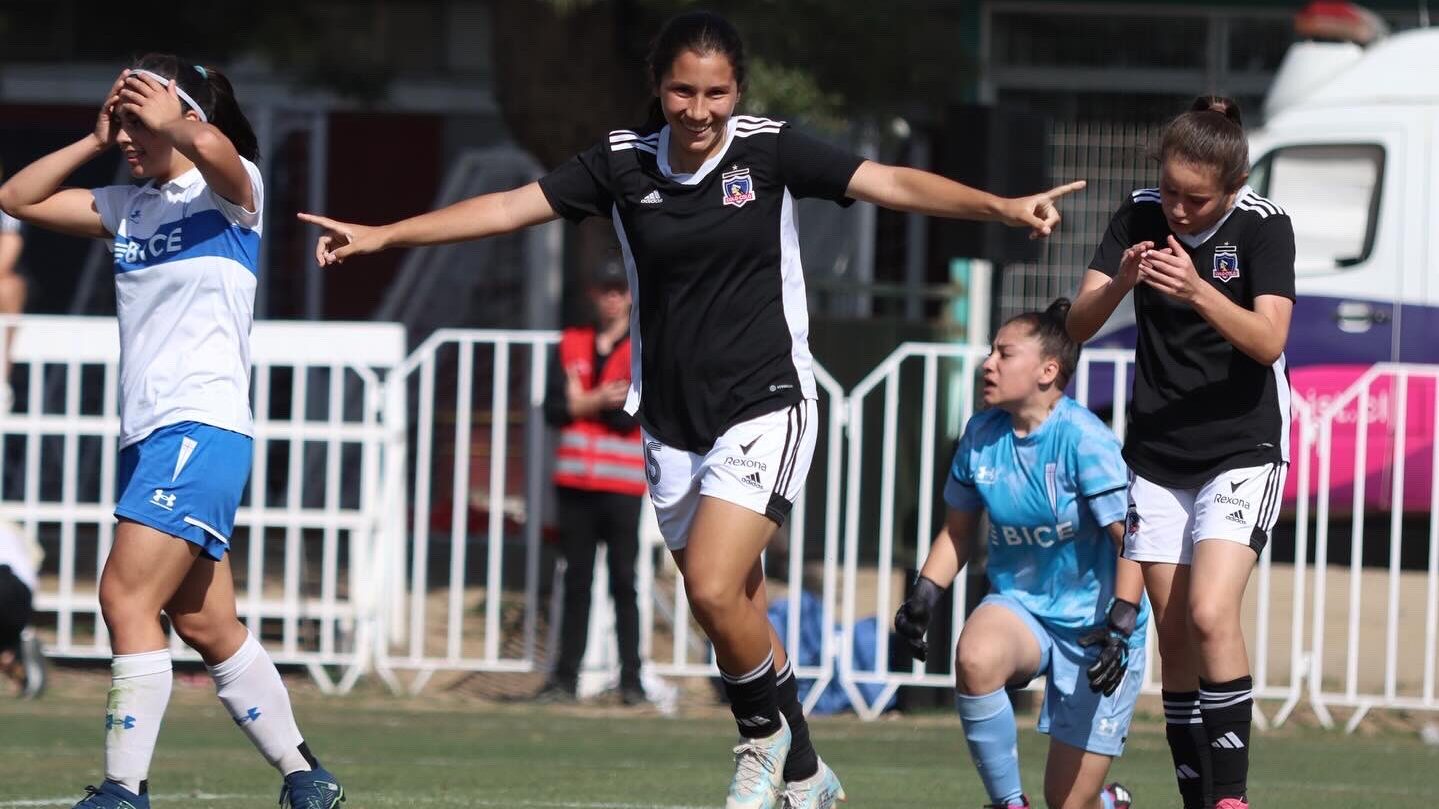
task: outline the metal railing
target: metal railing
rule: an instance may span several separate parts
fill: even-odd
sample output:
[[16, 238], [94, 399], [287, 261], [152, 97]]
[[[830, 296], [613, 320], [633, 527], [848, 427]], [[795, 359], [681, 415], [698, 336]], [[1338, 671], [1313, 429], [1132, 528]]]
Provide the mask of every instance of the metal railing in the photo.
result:
[[[400, 328], [391, 325], [262, 323], [254, 334], [255, 466], [232, 546], [241, 616], [267, 641], [279, 662], [305, 665], [326, 688], [347, 688], [371, 666], [395, 690], [421, 691], [436, 672], [536, 672], [546, 666], [546, 599], [541, 597], [553, 441], [541, 413], [553, 331], [439, 331], [406, 358]], [[1279, 702], [1271, 721], [1282, 724], [1305, 698], [1323, 723], [1333, 722], [1330, 707], [1350, 708], [1350, 730], [1373, 708], [1437, 710], [1435, 665], [1439, 665], [1439, 367], [1379, 364], [1337, 396], [1293, 403], [1291, 488], [1285, 517], [1259, 561], [1244, 612], [1258, 697]], [[771, 581], [773, 598], [787, 601], [786, 646], [799, 650], [805, 600], [819, 606], [822, 631], [817, 659], [799, 661], [799, 676], [816, 681], [806, 700], [811, 707], [831, 682], [838, 683], [862, 716], [875, 717], [902, 686], [952, 687], [945, 663], [890, 665], [888, 626], [910, 571], [920, 565], [942, 520], [941, 487], [955, 438], [974, 411], [976, 370], [987, 349], [968, 345], [905, 343], [848, 391], [817, 367], [823, 434], [805, 491], [792, 514], [785, 565]], [[27, 318], [13, 322], [16, 405], [0, 419], [0, 515], [24, 525], [50, 552], [37, 600], [53, 655], [104, 658], [109, 650], [96, 599], [96, 581], [113, 538], [117, 376], [116, 326], [107, 318]], [[682, 582], [661, 546], [650, 541], [638, 562], [643, 651], [651, 675], [711, 676], [714, 661], [687, 609]], [[1132, 351], [1097, 349], [1084, 352], [1072, 390], [1123, 435], [1133, 368]], [[957, 638], [970, 596], [964, 577], [955, 583], [951, 621]], [[870, 664], [856, 664], [857, 626], [875, 620]], [[1387, 543], [1367, 542], [1380, 522], [1387, 525]], [[1152, 664], [1144, 687], [1159, 688]]]

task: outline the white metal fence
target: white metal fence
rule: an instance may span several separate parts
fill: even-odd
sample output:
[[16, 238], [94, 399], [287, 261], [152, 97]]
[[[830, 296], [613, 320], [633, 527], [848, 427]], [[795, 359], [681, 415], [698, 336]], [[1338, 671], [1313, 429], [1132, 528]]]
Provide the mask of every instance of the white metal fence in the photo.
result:
[[[1323, 408], [1314, 411], [1304, 439], [1304, 461], [1316, 467], [1300, 490], [1315, 501], [1315, 576], [1310, 635], [1308, 680], [1310, 703], [1323, 724], [1331, 724], [1330, 705], [1354, 708], [1345, 729], [1352, 731], [1372, 707], [1439, 710], [1436, 694], [1436, 662], [1439, 658], [1439, 440], [1439, 408], [1435, 408], [1439, 366], [1377, 363]], [[1387, 523], [1387, 542], [1377, 549], [1364, 541], [1379, 521]], [[1370, 512], [1370, 487], [1379, 488], [1389, 507], [1377, 515]], [[1347, 600], [1332, 605], [1328, 591], [1345, 586]], [[1330, 558], [1347, 552], [1347, 565]]]
[[[381, 536], [377, 519], [384, 445], [381, 374], [404, 358], [404, 331], [393, 324], [302, 324], [273, 322], [256, 324], [252, 339], [255, 430], [253, 472], [237, 518], [231, 557], [236, 576], [239, 613], [282, 663], [306, 665], [323, 688], [334, 688], [333, 666], [343, 689], [352, 684], [373, 657], [370, 629], [372, 556]], [[113, 541], [118, 420], [118, 334], [113, 318], [25, 317], [2, 327], [12, 346], [14, 404], [0, 419], [0, 513], [38, 539], [51, 559], [36, 600], [37, 611], [54, 614], [54, 634], [46, 643], [52, 655], [108, 658], [108, 641], [98, 606], [98, 577]], [[181, 656], [195, 657], [174, 638], [174, 650]]]
[[[553, 332], [440, 331], [406, 357], [398, 326], [263, 323], [255, 331], [256, 464], [233, 548], [241, 615], [266, 638], [280, 662], [306, 665], [325, 687], [347, 688], [371, 666], [395, 689], [421, 690], [436, 672], [533, 672], [545, 667], [549, 601], [541, 596], [552, 438], [541, 414]], [[1279, 703], [1272, 720], [1281, 723], [1305, 700], [1327, 724], [1331, 707], [1349, 708], [1351, 730], [1372, 707], [1439, 710], [1435, 680], [1439, 654], [1439, 415], [1434, 403], [1439, 367], [1376, 365], [1335, 398], [1295, 401], [1294, 459], [1285, 517], [1258, 566], [1244, 610], [1258, 696]], [[949, 653], [937, 649], [929, 664], [890, 662], [888, 623], [943, 517], [939, 493], [954, 440], [971, 414], [982, 347], [906, 343], [848, 392], [819, 369], [823, 442], [785, 535], [781, 569], [770, 581], [772, 599], [788, 601], [787, 648], [798, 650], [805, 605], [822, 612], [818, 659], [798, 661], [800, 677], [817, 680], [809, 705], [835, 680], [863, 716], [876, 716], [901, 686], [951, 687]], [[0, 515], [24, 524], [50, 550], [37, 607], [48, 616], [52, 653], [74, 658], [108, 655], [94, 587], [113, 535], [116, 358], [113, 320], [29, 317], [20, 322], [14, 343], [16, 406], [0, 419]], [[713, 674], [712, 658], [687, 610], [682, 585], [661, 546], [649, 544], [639, 560], [642, 648], [649, 672], [669, 677]], [[1082, 356], [1074, 394], [1123, 434], [1134, 359], [1128, 351], [1089, 350]], [[953, 636], [957, 637], [971, 593], [963, 577], [954, 587]], [[858, 626], [868, 618], [878, 630], [857, 664]], [[1386, 524], [1388, 544], [1364, 540]], [[1152, 664], [1145, 688], [1159, 687]]]

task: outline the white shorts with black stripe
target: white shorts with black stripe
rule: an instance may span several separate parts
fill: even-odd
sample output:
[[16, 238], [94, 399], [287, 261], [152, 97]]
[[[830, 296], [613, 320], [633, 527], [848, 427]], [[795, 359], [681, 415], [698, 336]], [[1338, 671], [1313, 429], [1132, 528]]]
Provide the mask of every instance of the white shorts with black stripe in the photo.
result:
[[1131, 479], [1124, 556], [1134, 561], [1191, 564], [1194, 543], [1206, 540], [1224, 540], [1246, 544], [1257, 554], [1262, 553], [1277, 519], [1287, 471], [1285, 462], [1223, 471], [1198, 488], [1180, 489], [1166, 487], [1135, 474]]
[[768, 517], [781, 526], [804, 485], [815, 451], [817, 428], [817, 406], [814, 400], [805, 401], [737, 424], [722, 434], [708, 453], [702, 455], [671, 447], [647, 433], [643, 435], [650, 495], [666, 545], [672, 550], [684, 549], [702, 495], [728, 501]]

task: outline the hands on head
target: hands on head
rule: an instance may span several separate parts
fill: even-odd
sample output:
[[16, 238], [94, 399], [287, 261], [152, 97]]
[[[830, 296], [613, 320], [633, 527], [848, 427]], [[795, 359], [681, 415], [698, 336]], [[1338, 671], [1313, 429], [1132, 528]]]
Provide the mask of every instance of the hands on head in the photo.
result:
[[162, 84], [151, 76], [126, 70], [122, 75], [116, 98], [119, 111], [134, 116], [148, 129], [154, 132], [160, 132], [167, 126], [184, 117], [184, 108], [177, 91], [177, 82], [173, 80], [166, 84]]

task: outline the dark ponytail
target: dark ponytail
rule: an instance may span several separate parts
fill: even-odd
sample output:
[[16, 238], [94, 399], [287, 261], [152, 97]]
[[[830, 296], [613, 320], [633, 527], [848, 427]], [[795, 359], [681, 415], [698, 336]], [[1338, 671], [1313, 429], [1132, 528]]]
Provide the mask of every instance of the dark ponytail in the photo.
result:
[[1062, 297], [1052, 302], [1044, 311], [1028, 311], [1010, 318], [1004, 325], [1020, 323], [1028, 327], [1032, 335], [1039, 341], [1042, 357], [1055, 359], [1060, 366], [1056, 382], [1059, 387], [1065, 387], [1076, 371], [1080, 352], [1080, 344], [1071, 338], [1066, 327], [1066, 322], [1072, 303], [1070, 299]]
[[1202, 94], [1193, 101], [1189, 110], [1170, 121], [1161, 134], [1158, 156], [1161, 163], [1173, 158], [1183, 162], [1213, 168], [1218, 175], [1221, 185], [1226, 192], [1233, 192], [1242, 185], [1249, 172], [1248, 145], [1238, 104], [1230, 98]]
[[[701, 55], [723, 54], [731, 64], [737, 86], [742, 91], [745, 86], [747, 68], [743, 42], [738, 30], [723, 16], [710, 11], [696, 10], [677, 14], [666, 21], [652, 43], [646, 62], [652, 89], [657, 97], [664, 76], [669, 72], [675, 60], [684, 52], [691, 51]], [[664, 126], [665, 121], [659, 99], [654, 97], [648, 109], [644, 131], [656, 131]]]
[[180, 88], [194, 100], [210, 123], [228, 137], [240, 156], [253, 162], [258, 160], [258, 141], [251, 125], [240, 108], [231, 83], [219, 70], [192, 62], [171, 54], [150, 53], [137, 60], [131, 68], [148, 70], [178, 83]]

